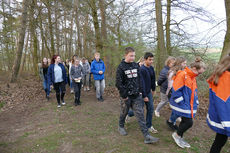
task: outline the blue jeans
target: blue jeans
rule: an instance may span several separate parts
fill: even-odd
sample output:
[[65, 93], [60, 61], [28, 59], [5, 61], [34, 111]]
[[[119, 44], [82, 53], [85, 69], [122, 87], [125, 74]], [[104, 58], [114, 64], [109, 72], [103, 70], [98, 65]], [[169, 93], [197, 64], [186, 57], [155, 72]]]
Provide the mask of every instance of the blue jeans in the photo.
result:
[[43, 84], [43, 88], [45, 91], [48, 96], [49, 94], [49, 86], [47, 77], [44, 77]]
[[73, 89], [73, 82], [71, 78], [70, 81], [70, 89]]
[[169, 120], [169, 121], [174, 124], [176, 123], [176, 119], [182, 116], [177, 115], [173, 109]]
[[[149, 100], [149, 102], [145, 102], [143, 101], [143, 105], [144, 107], [144, 103], [145, 103], [147, 112], [146, 113], [146, 122], [147, 128], [150, 128], [152, 125], [152, 119], [154, 107], [153, 102], [153, 97], [151, 91], [147, 96]], [[134, 113], [132, 109], [130, 107], [128, 114], [129, 118], [130, 117], [134, 116]]]
[[135, 116], [134, 115], [134, 113], [132, 109], [130, 108], [128, 112], [128, 116], [131, 117]]
[[146, 122], [147, 128], [150, 128], [152, 125], [153, 109], [154, 111], [153, 98], [151, 91], [147, 96], [149, 100], [148, 102], [144, 102], [146, 106], [146, 111], [147, 109], [146, 114]]

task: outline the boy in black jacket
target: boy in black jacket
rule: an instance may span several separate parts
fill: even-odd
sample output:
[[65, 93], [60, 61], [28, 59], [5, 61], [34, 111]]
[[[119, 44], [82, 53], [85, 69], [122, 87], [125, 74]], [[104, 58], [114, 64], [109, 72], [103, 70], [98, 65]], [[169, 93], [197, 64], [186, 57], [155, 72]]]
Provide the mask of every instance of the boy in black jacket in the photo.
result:
[[135, 58], [135, 52], [133, 48], [128, 46], [125, 50], [125, 58], [118, 67], [117, 69], [116, 78], [116, 87], [118, 88], [120, 95], [121, 99], [120, 104], [121, 102], [121, 111], [119, 121], [119, 126], [118, 130], [121, 135], [127, 135], [127, 133], [124, 127], [125, 119], [128, 113], [130, 107], [132, 108], [137, 119], [142, 132], [145, 138], [144, 143], [153, 143], [158, 141], [160, 139], [152, 137], [148, 132], [148, 128], [147, 128], [145, 120], [144, 115], [143, 103], [141, 94], [142, 88], [140, 80], [140, 75], [139, 68], [138, 64], [134, 62]]

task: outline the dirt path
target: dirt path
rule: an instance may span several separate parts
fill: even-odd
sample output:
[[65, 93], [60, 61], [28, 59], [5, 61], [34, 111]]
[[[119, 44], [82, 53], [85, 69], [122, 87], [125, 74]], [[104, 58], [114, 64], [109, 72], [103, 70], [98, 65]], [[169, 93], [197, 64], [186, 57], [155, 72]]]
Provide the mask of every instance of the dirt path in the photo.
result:
[[[126, 125], [128, 136], [120, 136], [117, 131], [119, 111], [119, 101], [116, 97], [110, 96], [114, 94], [110, 89], [110, 95], [106, 95], [103, 103], [97, 102], [95, 96], [93, 89], [89, 92], [82, 91], [82, 105], [75, 107], [73, 104], [73, 95], [68, 93], [65, 98], [67, 105], [57, 109], [54, 92], [50, 101], [45, 101], [41, 85], [37, 82], [32, 85], [29, 81], [24, 83], [20, 90], [25, 90], [26, 85], [29, 93], [30, 94], [24, 96], [25, 103], [19, 101], [9, 109], [3, 107], [0, 113], [0, 152], [4, 153], [11, 152], [62, 152], [67, 153], [82, 152], [103, 152], [108, 153], [119, 152], [142, 152], [165, 153], [184, 153], [189, 152], [203, 153], [208, 152], [215, 134], [208, 128], [204, 120], [196, 120], [192, 129], [185, 134], [186, 139], [191, 143], [192, 147], [189, 149], [181, 149], [176, 146], [171, 137], [172, 132], [167, 127], [165, 122], [170, 112], [168, 107], [163, 108], [161, 118], [153, 118], [153, 124], [160, 133], [153, 135], [160, 138], [160, 142], [152, 145], [147, 145], [143, 143], [144, 139], [134, 118]], [[20, 91], [17, 85], [10, 84], [10, 88], [8, 92], [12, 92], [14, 90]], [[2, 82], [0, 90], [6, 92], [7, 85]], [[229, 152], [230, 144], [228, 143], [222, 152]], [[159, 102], [157, 96], [155, 101]], [[14, 98], [10, 100], [14, 103]], [[29, 100], [28, 96], [31, 96]]]

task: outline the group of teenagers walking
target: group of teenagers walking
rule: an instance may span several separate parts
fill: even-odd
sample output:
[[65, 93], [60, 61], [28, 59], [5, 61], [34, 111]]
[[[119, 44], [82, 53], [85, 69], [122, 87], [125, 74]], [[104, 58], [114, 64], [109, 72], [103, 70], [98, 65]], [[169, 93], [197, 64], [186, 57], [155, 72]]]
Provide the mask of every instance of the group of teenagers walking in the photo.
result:
[[[185, 132], [192, 127], [194, 118], [196, 114], [199, 103], [198, 98], [196, 77], [204, 72], [206, 68], [205, 63], [198, 57], [187, 67], [187, 60], [183, 57], [169, 57], [165, 62], [165, 66], [161, 71], [158, 79], [156, 82], [154, 68], [151, 66], [154, 60], [153, 54], [149, 52], [145, 52], [143, 63], [135, 63], [135, 50], [131, 47], [126, 47], [124, 58], [117, 69], [116, 78], [116, 87], [118, 88], [120, 95], [120, 107], [121, 105], [118, 132], [123, 136], [127, 135], [125, 124], [129, 117], [134, 115], [137, 119], [146, 144], [159, 142], [159, 138], [151, 136], [150, 133], [157, 133], [158, 131], [153, 127], [152, 122], [153, 113], [156, 117], [160, 117], [160, 112], [163, 107], [164, 106], [169, 103], [171, 110], [171, 115], [166, 122], [169, 127], [174, 131], [172, 134], [172, 138], [179, 147], [184, 148], [191, 148], [190, 144], [184, 139]], [[207, 81], [209, 85], [209, 107], [207, 117], [207, 123], [210, 128], [216, 132], [216, 136], [209, 153], [219, 153], [227, 141], [228, 137], [230, 137], [230, 54], [221, 60], [210, 77], [209, 77]], [[156, 85], [160, 86], [160, 92], [161, 102], [159, 103], [154, 112], [153, 97], [155, 93]], [[146, 107], [146, 119], [144, 113], [144, 104]], [[178, 127], [176, 124], [176, 120], [180, 122]]]
[[54, 55], [49, 63], [47, 58], [43, 58], [43, 60], [39, 67], [40, 76], [43, 81], [43, 87], [45, 91], [46, 97], [49, 101], [50, 90], [52, 85], [56, 93], [56, 97], [58, 105], [57, 107], [60, 108], [61, 106], [66, 104], [64, 98], [66, 91], [66, 84], [69, 84], [71, 89], [71, 93], [74, 93], [74, 102], [75, 106], [81, 105], [80, 96], [81, 98], [81, 89], [83, 85], [85, 91], [90, 91], [89, 84], [90, 80], [90, 76], [92, 73], [95, 82], [96, 94], [97, 99], [100, 103], [104, 101], [103, 95], [105, 86], [105, 82], [104, 78], [105, 68], [104, 62], [100, 58], [100, 53], [95, 53], [95, 58], [90, 65], [86, 58], [81, 59], [76, 55], [73, 56], [71, 61], [67, 60], [64, 63], [59, 55]]

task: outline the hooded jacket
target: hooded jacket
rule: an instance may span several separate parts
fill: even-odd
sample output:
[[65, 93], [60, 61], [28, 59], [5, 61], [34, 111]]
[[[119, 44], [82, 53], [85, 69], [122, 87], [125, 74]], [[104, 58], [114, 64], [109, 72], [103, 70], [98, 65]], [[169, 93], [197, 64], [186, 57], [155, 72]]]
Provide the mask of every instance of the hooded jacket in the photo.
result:
[[189, 118], [194, 118], [197, 111], [197, 107], [199, 103], [198, 99], [197, 90], [197, 85], [195, 77], [196, 79], [197, 74], [194, 73], [190, 68], [186, 67], [183, 71], [178, 71], [174, 79], [172, 90], [172, 94], [170, 100], [170, 106], [177, 115]]
[[[101, 59], [98, 61], [95, 60], [97, 59], [94, 59], [91, 65], [91, 73], [93, 74], [94, 80], [103, 80], [104, 78], [105, 67], [104, 63]], [[99, 71], [103, 71], [103, 74], [99, 74]]]
[[161, 70], [157, 83], [160, 87], [160, 92], [166, 94], [166, 93], [168, 86], [168, 72], [170, 68], [167, 66], [163, 66], [165, 67]]
[[118, 89], [121, 97], [125, 99], [126, 98], [128, 97], [135, 98], [139, 96], [142, 90], [142, 87], [140, 79], [140, 73], [139, 66], [138, 64], [134, 62], [130, 63], [126, 63], [123, 59], [122, 61], [118, 67], [117, 69], [116, 76], [116, 86]]
[[230, 137], [230, 73], [229, 71], [225, 71], [219, 79], [217, 87], [213, 82], [208, 82], [209, 84], [209, 107], [207, 117], [207, 123], [210, 128], [216, 132], [227, 136]]

